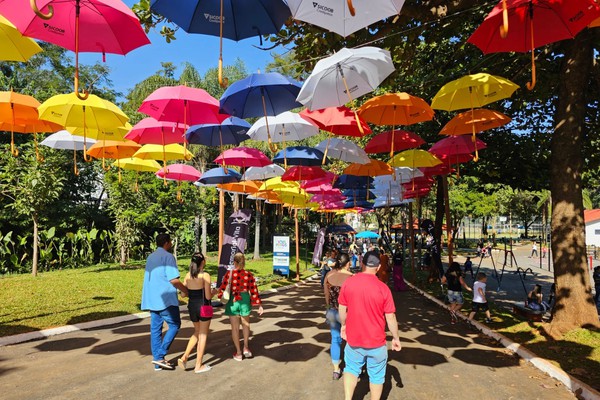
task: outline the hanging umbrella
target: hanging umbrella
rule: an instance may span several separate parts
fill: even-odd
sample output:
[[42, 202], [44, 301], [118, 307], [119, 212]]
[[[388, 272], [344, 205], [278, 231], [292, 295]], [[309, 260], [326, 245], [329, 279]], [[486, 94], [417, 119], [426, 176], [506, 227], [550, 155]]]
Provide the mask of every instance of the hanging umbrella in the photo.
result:
[[133, 156], [142, 146], [132, 141], [123, 141], [101, 140], [95, 143], [87, 150], [87, 154], [92, 157], [99, 159], [102, 158], [102, 165], [105, 170], [110, 168], [105, 167], [105, 158], [114, 159], [119, 159]]
[[215, 185], [235, 182], [239, 182], [242, 176], [236, 171], [230, 168], [226, 170], [222, 167], [218, 167], [209, 170], [203, 173], [198, 182], [203, 185]]
[[486, 144], [478, 138], [474, 144], [470, 138], [463, 136], [451, 136], [437, 142], [430, 148], [429, 152], [437, 156], [445, 156], [451, 158], [452, 156], [468, 154], [475, 152], [477, 150], [486, 149]]
[[369, 141], [365, 147], [365, 152], [370, 154], [385, 153], [390, 152], [391, 157], [394, 151], [400, 151], [418, 147], [426, 143], [418, 134], [403, 130], [396, 130], [381, 133], [376, 135]]
[[342, 195], [348, 198], [365, 199], [369, 199], [369, 198], [373, 199], [375, 197], [375, 193], [373, 191], [365, 189], [346, 189], [342, 191]]
[[104, 54], [108, 53], [124, 55], [136, 48], [150, 43], [136, 16], [125, 4], [118, 0], [46, 0], [30, 0], [31, 7], [26, 6], [27, 3], [21, 0], [2, 0], [0, 4], [0, 13], [14, 24], [23, 35], [55, 44], [75, 52], [75, 94], [83, 100], [88, 96], [86, 91], [82, 96], [79, 92], [79, 52], [95, 52]]
[[165, 17], [179, 26], [188, 33], [197, 33], [218, 36], [220, 40], [218, 75], [219, 84], [223, 87], [227, 87], [227, 79], [222, 77], [223, 51], [222, 39], [227, 38], [237, 41], [251, 37], [258, 36], [262, 47], [262, 36], [277, 33], [290, 15], [290, 11], [286, 3], [281, 0], [251, 0], [239, 1], [227, 0], [193, 1], [178, 2], [170, 0], [152, 0], [151, 9]]
[[320, 193], [313, 194], [310, 200], [313, 202], [321, 203], [322, 202], [333, 202], [342, 201], [346, 200], [347, 197], [342, 194], [339, 190], [334, 190], [336, 191], [331, 191]]
[[391, 175], [394, 171], [392, 167], [386, 163], [378, 160], [373, 159], [368, 163], [364, 164], [356, 163], [352, 164], [345, 168], [343, 172], [344, 174], [360, 176], [368, 176], [372, 177], [382, 175]]
[[246, 170], [242, 178], [244, 180], [263, 180], [275, 177], [281, 176], [285, 173], [285, 169], [275, 164], [271, 164], [263, 167], [251, 167]]
[[231, 193], [249, 194], [253, 194], [257, 193], [262, 182], [249, 180], [241, 180], [243, 181], [216, 185], [218, 188]]
[[315, 148], [327, 154], [329, 158], [333, 158], [352, 163], [362, 163], [360, 164], [368, 163], [370, 160], [365, 151], [355, 143], [341, 138], [329, 138], [319, 143]]
[[374, 239], [378, 239], [380, 236], [380, 235], [374, 232], [370, 231], [364, 231], [357, 233], [355, 237], [358, 238]]
[[[295, 99], [300, 90], [301, 84], [292, 79], [277, 73], [272, 72], [264, 74], [256, 73], [236, 82], [229, 87], [222, 96], [220, 100], [220, 108], [221, 112], [236, 116], [242, 118], [268, 116], [274, 116], [301, 106]], [[267, 140], [273, 152], [272, 139], [269, 127], [268, 120], [266, 120]]]
[[130, 140], [131, 140], [142, 145], [147, 144], [155, 144], [164, 145], [176, 143], [184, 143], [184, 138], [185, 126], [174, 122], [164, 121], [159, 121], [151, 117], [148, 117], [141, 120], [131, 128], [124, 138]]
[[373, 178], [366, 176], [358, 176], [343, 174], [334, 182], [333, 187], [343, 189], [358, 189], [372, 187]]
[[278, 152], [273, 159], [273, 163], [283, 164], [285, 161], [289, 165], [316, 166], [327, 164], [328, 161], [320, 150], [311, 147], [301, 146], [294, 146]]
[[310, 76], [306, 79], [296, 100], [303, 104], [310, 110], [317, 110], [329, 107], [338, 107], [376, 89], [383, 80], [395, 70], [389, 51], [373, 47], [363, 47], [355, 49], [344, 48], [333, 55], [317, 62]]
[[226, 150], [216, 158], [213, 162], [217, 164], [244, 167], [242, 168], [251, 167], [263, 167], [272, 163], [272, 161], [268, 158], [258, 149], [246, 147], [239, 147]]
[[[345, 37], [378, 21], [399, 14], [405, 0], [390, 0], [373, 2], [368, 0], [325, 0], [318, 3], [307, 0], [288, 0], [288, 5], [292, 13], [294, 19], [306, 22], [336, 33]], [[355, 7], [359, 12], [359, 16], [355, 16]]]
[[[12, 133], [33, 134], [34, 140], [34, 146], [37, 160], [41, 162], [45, 159], [39, 154], [37, 138], [37, 134], [40, 133], [55, 132], [62, 129], [63, 127], [57, 124], [37, 119], [33, 120], [21, 120], [20, 119], [14, 121], [16, 123], [0, 121], [0, 131], [11, 131]], [[18, 155], [18, 151], [15, 147], [15, 151]]]
[[170, 144], [165, 146], [153, 144], [147, 144], [140, 147], [134, 156], [141, 159], [161, 160], [166, 159], [167, 161], [172, 160], [192, 160], [193, 154], [178, 144]]
[[0, 60], [5, 61], [19, 61], [24, 62], [34, 55], [42, 51], [41, 47], [33, 40], [31, 38], [23, 36], [15, 26], [8, 20], [4, 16], [0, 15]]
[[317, 179], [326, 177], [326, 172], [321, 167], [317, 166], [305, 166], [300, 165], [289, 168], [281, 177], [282, 181], [297, 181]]
[[120, 169], [136, 171], [136, 179], [134, 189], [135, 193], [139, 190], [138, 185], [138, 178], [139, 172], [156, 172], [162, 167], [154, 160], [145, 160], [137, 158], [132, 157], [128, 157], [124, 158], [118, 159], [112, 164], [119, 169], [119, 181], [120, 179]]
[[527, 85], [528, 90], [532, 90], [536, 83], [535, 55], [534, 48], [565, 39], [572, 39], [595, 19], [600, 17], [600, 6], [594, 1], [584, 0], [502, 0], [486, 17], [481, 25], [467, 41], [482, 49], [484, 54], [500, 52], [520, 52], [525, 53], [531, 50], [532, 80]]
[[52, 122], [62, 126], [79, 128], [83, 128], [84, 146], [84, 160], [89, 161], [86, 157], [86, 153], [87, 130], [104, 130], [113, 129], [124, 126], [129, 119], [116, 105], [95, 95], [90, 95], [84, 99], [79, 98], [76, 92], [68, 94], [56, 95], [47, 100], [38, 107], [39, 117], [40, 119]]
[[[272, 142], [281, 142], [302, 140], [318, 134], [320, 130], [314, 124], [303, 118], [297, 113], [287, 111], [272, 117], [270, 116], [261, 118], [254, 123], [248, 132], [251, 139], [259, 141], [268, 141], [270, 135]], [[267, 123], [270, 129], [270, 134], [266, 129]]]
[[299, 191], [300, 187], [300, 183], [293, 181], [283, 181], [281, 177], [274, 177], [263, 182], [259, 188], [259, 191], [269, 191], [277, 189], [284, 189], [282, 188], [292, 189], [295, 191]]
[[358, 211], [361, 210], [369, 210], [373, 208], [373, 203], [365, 200], [361, 200], [357, 201], [353, 200], [347, 200], [344, 207], [347, 209], [354, 209]]
[[202, 174], [192, 166], [183, 164], [173, 164], [166, 167], [164, 167], [160, 170], [156, 172], [156, 176], [165, 180], [171, 180], [177, 182], [177, 199], [181, 204], [183, 200], [181, 193], [181, 182], [186, 181], [190, 182], [194, 182], [201, 178]]
[[474, 130], [476, 133], [496, 128], [508, 124], [511, 120], [511, 118], [500, 112], [492, 110], [479, 108], [472, 111], [474, 112], [469, 111], [458, 114], [454, 117], [444, 126], [440, 132], [440, 135], [462, 135], [471, 134]]
[[[73, 163], [76, 175], [78, 174], [77, 165], [76, 167], [77, 159], [76, 151], [85, 149], [85, 139], [80, 136], [73, 135], [69, 132], [65, 130], [61, 130], [45, 138], [40, 144], [51, 148], [65, 150], [73, 150]], [[92, 139], [87, 139], [87, 144], [93, 145], [96, 141]]]
[[399, 183], [404, 182], [413, 178], [423, 176], [423, 174], [420, 170], [416, 168], [402, 167], [394, 167], [394, 175], [383, 175], [374, 177], [373, 181], [375, 184], [382, 183], [387, 183], [391, 181]]
[[8, 91], [0, 92], [0, 120], [10, 125], [10, 129], [11, 135], [11, 153], [16, 157], [19, 153], [14, 144], [14, 126], [18, 125], [17, 121], [38, 121], [38, 113], [37, 108], [41, 105], [36, 99], [31, 96], [16, 93], [12, 91]]
[[410, 149], [397, 154], [387, 163], [390, 165], [396, 167], [408, 167], [412, 168], [429, 167], [435, 166], [441, 164], [441, 161], [432, 154], [424, 150], [420, 150]]
[[95, 139], [96, 141], [101, 140], [106, 140], [123, 141], [127, 139], [125, 137], [132, 127], [127, 121], [123, 126], [114, 128], [107, 128], [91, 129], [87, 127], [85, 129], [82, 127], [73, 127], [67, 126], [66, 129], [67, 130], [74, 135], [80, 136], [84, 136], [84, 132], [86, 138]]
[[242, 142], [250, 138], [247, 133], [251, 126], [248, 122], [236, 117], [228, 117], [219, 124], [200, 124], [191, 126], [186, 133], [186, 138], [189, 143], [215, 147], [220, 145], [222, 153], [224, 145], [238, 145]]

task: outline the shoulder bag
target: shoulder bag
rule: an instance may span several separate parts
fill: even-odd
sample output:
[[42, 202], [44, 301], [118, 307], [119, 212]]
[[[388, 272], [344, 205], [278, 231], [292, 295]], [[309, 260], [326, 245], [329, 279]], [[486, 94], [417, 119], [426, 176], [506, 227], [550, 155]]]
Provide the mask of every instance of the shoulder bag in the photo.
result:
[[214, 311], [212, 305], [206, 305], [205, 290], [203, 286], [202, 293], [202, 304], [200, 307], [200, 316], [203, 318], [212, 318], [213, 316]]

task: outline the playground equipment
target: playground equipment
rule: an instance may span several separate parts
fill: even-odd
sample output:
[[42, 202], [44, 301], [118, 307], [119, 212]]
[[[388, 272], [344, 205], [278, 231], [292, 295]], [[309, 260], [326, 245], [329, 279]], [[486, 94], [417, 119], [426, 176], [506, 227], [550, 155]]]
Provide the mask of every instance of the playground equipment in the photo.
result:
[[[498, 283], [498, 291], [500, 291], [504, 272], [508, 264], [510, 268], [516, 267], [515, 273], [519, 275], [526, 297], [527, 295], [527, 291], [524, 280], [526, 279], [527, 272], [534, 276], [532, 269], [528, 267], [529, 268], [524, 269], [518, 266], [517, 260], [512, 250], [512, 241], [510, 244], [510, 249], [507, 249], [507, 245], [505, 241], [504, 246], [504, 259], [499, 275], [496, 265], [496, 261], [491, 252], [489, 258], [491, 261], [493, 269], [493, 275]], [[480, 269], [483, 262], [486, 257], [486, 251], [482, 251], [480, 257], [479, 263], [476, 270], [475, 275], [476, 276]], [[498, 258], [499, 254], [495, 257]]]

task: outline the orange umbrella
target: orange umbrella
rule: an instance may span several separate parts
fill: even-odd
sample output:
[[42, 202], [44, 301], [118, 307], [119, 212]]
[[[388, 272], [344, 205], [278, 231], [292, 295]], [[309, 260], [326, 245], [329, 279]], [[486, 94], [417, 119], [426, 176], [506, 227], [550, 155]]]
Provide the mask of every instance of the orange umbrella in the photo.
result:
[[88, 155], [95, 158], [102, 158], [102, 163], [103, 169], [108, 170], [111, 166], [105, 167], [105, 158], [114, 159], [119, 159], [131, 157], [142, 147], [139, 144], [130, 140], [123, 141], [101, 140], [92, 145], [87, 151]]
[[364, 164], [354, 163], [350, 165], [344, 169], [343, 174], [361, 176], [369, 176], [371, 177], [385, 175], [391, 175], [394, 171], [392, 167], [386, 163], [378, 160], [373, 159], [368, 163]]
[[16, 157], [19, 153], [14, 144], [14, 128], [17, 124], [17, 120], [26, 121], [35, 121], [39, 120], [37, 108], [41, 105], [36, 99], [31, 96], [16, 93], [12, 91], [8, 91], [0, 92], [0, 122], [7, 124], [7, 129], [11, 131], [11, 153]]
[[472, 134], [496, 128], [504, 125], [510, 122], [511, 118], [504, 114], [499, 112], [487, 109], [474, 109], [473, 112], [469, 111], [458, 114], [445, 125], [440, 132], [440, 135], [451, 135], [455, 136], [460, 135]]
[[258, 192], [262, 182], [249, 180], [247, 181], [243, 181], [231, 183], [223, 184], [218, 184], [217, 187], [222, 190], [235, 193], [250, 194], [254, 194]]
[[[63, 126], [50, 122], [37, 119], [33, 120], [26, 120], [16, 119], [14, 123], [8, 122], [0, 121], [0, 131], [8, 131], [34, 135], [34, 143], [37, 161], [43, 161], [43, 157], [39, 155], [37, 143], [37, 133], [55, 132], [61, 130]], [[18, 150], [15, 150], [18, 155]]]

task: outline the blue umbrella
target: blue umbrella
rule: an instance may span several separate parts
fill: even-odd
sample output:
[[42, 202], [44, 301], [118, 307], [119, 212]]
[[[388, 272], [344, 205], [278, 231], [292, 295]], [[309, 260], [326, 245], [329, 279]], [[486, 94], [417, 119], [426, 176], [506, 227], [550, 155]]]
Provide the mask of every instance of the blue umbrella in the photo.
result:
[[[289, 147], [278, 152], [273, 159], [274, 163], [282, 164], [286, 163], [289, 165], [316, 166], [321, 166], [324, 156], [322, 152], [315, 148], [303, 146], [292, 146], [294, 147]], [[324, 164], [329, 163], [326, 158]]]
[[347, 197], [357, 199], [375, 199], [376, 195], [371, 191], [367, 191], [367, 190], [362, 188], [360, 189], [346, 189], [342, 191], [342, 194]]
[[207, 146], [222, 146], [228, 144], [238, 145], [242, 142], [251, 138], [245, 133], [250, 129], [251, 125], [246, 121], [236, 117], [229, 117], [220, 124], [203, 124], [191, 126], [185, 133], [188, 143], [195, 144], [199, 144]]
[[343, 174], [335, 181], [333, 187], [343, 189], [366, 189], [367, 187], [372, 188], [373, 178], [366, 176], [359, 176], [353, 175]]
[[347, 200], [344, 207], [345, 209], [358, 207], [366, 209], [372, 209], [374, 204], [365, 200], [360, 200], [356, 201], [352, 200]]
[[228, 183], [239, 182], [241, 179], [241, 174], [234, 170], [229, 168], [225, 170], [225, 169], [221, 167], [217, 167], [209, 170], [204, 173], [196, 183], [196, 184], [209, 185], [214, 185]]
[[374, 232], [370, 231], [363, 231], [354, 236], [357, 238], [376, 239], [380, 237], [380, 235]]
[[345, 224], [338, 224], [336, 225], [331, 225], [326, 228], [326, 233], [351, 233], [355, 232], [351, 225]]

